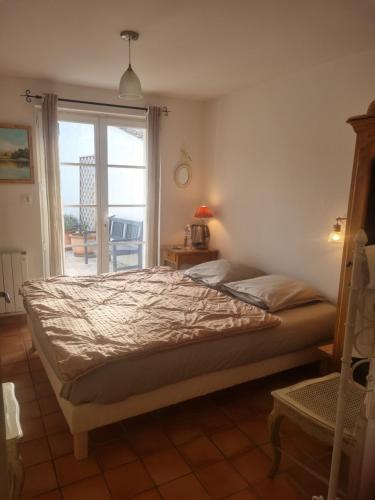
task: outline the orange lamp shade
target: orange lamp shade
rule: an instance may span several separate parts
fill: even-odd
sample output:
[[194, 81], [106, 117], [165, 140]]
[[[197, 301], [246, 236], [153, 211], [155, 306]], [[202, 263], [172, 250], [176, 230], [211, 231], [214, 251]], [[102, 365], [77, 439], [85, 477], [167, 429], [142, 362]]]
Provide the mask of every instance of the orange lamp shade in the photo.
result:
[[205, 205], [201, 205], [203, 206], [198, 207], [194, 215], [195, 218], [205, 219], [214, 217], [212, 211]]

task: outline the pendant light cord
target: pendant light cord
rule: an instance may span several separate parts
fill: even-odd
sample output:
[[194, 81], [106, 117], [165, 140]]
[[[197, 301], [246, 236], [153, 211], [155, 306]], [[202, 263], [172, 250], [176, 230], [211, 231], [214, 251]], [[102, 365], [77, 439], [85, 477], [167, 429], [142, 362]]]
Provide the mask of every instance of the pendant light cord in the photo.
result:
[[128, 38], [129, 44], [129, 66], [131, 66], [131, 49], [130, 47], [131, 39], [130, 37]]

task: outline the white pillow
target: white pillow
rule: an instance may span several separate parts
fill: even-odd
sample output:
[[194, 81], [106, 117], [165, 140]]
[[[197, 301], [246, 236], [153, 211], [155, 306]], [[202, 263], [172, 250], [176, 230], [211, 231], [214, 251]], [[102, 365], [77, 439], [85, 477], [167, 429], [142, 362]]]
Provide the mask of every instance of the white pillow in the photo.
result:
[[223, 284], [223, 290], [246, 302], [267, 310], [273, 312], [294, 307], [313, 302], [326, 300], [312, 287], [304, 282], [282, 275], [272, 274], [258, 277], [251, 279]]
[[184, 274], [195, 280], [197, 280], [211, 287], [218, 287], [225, 283], [235, 281], [242, 280], [259, 276], [264, 275], [264, 272], [252, 267], [238, 263], [234, 263], [224, 259], [210, 261], [194, 266], [186, 270]]
[[370, 245], [365, 247], [369, 272], [369, 281], [368, 288], [375, 289], [375, 245]]

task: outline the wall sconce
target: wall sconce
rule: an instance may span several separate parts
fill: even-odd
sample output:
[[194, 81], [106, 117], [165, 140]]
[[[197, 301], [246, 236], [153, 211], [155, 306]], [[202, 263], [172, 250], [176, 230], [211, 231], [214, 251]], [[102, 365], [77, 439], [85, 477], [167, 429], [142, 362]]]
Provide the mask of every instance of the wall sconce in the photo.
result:
[[331, 231], [328, 237], [328, 242], [339, 243], [343, 242], [345, 237], [345, 232], [342, 227], [343, 226], [342, 222], [348, 219], [344, 217], [336, 217], [336, 222], [333, 227], [333, 231]]

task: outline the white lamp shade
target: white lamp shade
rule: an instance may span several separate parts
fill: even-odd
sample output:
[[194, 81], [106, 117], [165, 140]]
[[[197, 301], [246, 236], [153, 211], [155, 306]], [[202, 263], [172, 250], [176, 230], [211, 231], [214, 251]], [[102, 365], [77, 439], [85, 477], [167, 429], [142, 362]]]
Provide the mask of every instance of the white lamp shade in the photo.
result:
[[142, 99], [142, 90], [140, 81], [138, 77], [130, 65], [129, 66], [122, 76], [120, 81], [119, 90], [119, 98], [136, 99]]

